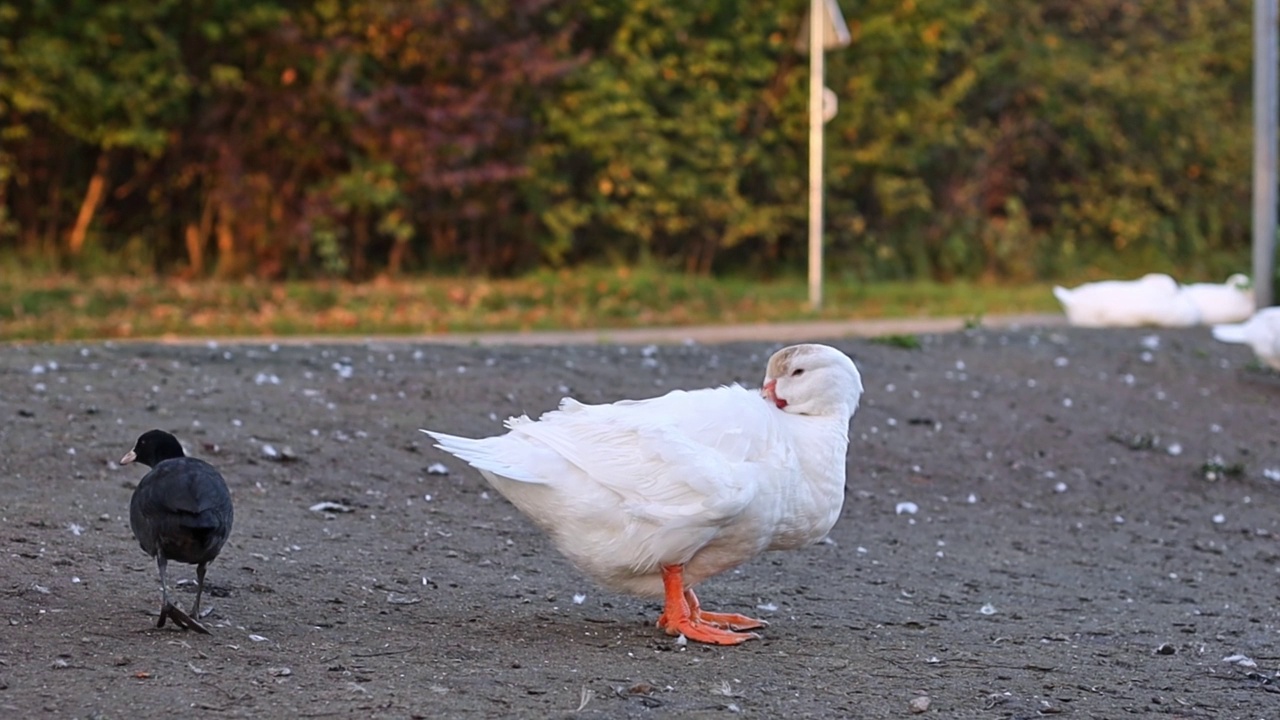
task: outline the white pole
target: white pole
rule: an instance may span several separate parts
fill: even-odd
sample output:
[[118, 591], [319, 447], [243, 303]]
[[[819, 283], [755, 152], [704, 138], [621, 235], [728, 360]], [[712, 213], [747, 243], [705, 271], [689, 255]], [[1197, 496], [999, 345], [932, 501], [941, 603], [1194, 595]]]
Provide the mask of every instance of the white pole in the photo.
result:
[[[822, 304], [823, 242], [823, 135], [824, 123], [822, 105], [824, 85], [825, 15], [824, 0], [810, 0], [809, 51], [810, 71], [809, 94], [809, 175], [808, 272], [810, 305], [815, 311], [820, 309]], [[1258, 0], [1272, 2], [1276, 0]]]
[[1276, 71], [1280, 60], [1277, 43], [1277, 0], [1254, 0], [1254, 166], [1253, 189], [1253, 280], [1256, 303], [1260, 309], [1273, 303], [1273, 279], [1275, 271], [1275, 251], [1277, 219], [1277, 133], [1280, 120], [1280, 92]]

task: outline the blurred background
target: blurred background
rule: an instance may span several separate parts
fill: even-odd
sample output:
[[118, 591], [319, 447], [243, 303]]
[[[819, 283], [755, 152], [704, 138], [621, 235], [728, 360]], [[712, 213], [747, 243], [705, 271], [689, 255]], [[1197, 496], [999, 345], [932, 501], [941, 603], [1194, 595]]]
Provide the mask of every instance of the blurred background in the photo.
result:
[[[0, 292], [0, 338], [31, 338], [207, 332], [413, 332], [492, 327], [522, 328], [804, 317], [808, 62], [797, 44], [809, 0], [117, 0], [0, 0]], [[827, 54], [826, 84], [839, 97], [839, 111], [826, 126], [826, 264], [831, 295], [823, 316], [1053, 309], [1048, 283], [1169, 272], [1184, 280], [1217, 280], [1250, 267], [1252, 5], [1241, 0], [844, 0], [851, 45]]]

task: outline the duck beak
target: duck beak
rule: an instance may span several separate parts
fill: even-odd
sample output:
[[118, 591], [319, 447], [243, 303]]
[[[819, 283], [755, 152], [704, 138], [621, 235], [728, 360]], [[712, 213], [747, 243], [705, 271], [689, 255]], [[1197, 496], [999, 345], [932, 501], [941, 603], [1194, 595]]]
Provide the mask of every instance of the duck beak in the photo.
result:
[[134, 450], [130, 450], [125, 456], [123, 456], [119, 462], [120, 465], [126, 465], [131, 463], [136, 460], [136, 453]]
[[762, 390], [762, 395], [781, 410], [787, 406], [787, 400], [776, 397], [776, 389], [777, 379], [767, 379], [763, 385]]

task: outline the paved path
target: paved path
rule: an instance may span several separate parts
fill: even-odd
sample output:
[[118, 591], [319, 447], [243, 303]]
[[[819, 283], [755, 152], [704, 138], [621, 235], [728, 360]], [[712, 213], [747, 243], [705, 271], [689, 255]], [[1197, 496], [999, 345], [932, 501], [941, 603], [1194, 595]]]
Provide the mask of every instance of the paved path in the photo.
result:
[[[781, 323], [548, 331], [531, 331], [379, 336], [311, 336], [276, 338], [254, 337], [218, 339], [218, 343], [274, 342], [280, 344], [325, 343], [396, 343], [419, 342], [459, 345], [557, 345], [606, 343], [629, 344], [671, 344], [689, 342], [712, 344], [740, 341], [761, 341], [796, 342], [839, 338], [952, 332], [964, 329], [967, 321], [957, 317], [903, 318]], [[984, 328], [1003, 328], [1021, 326], [1064, 326], [1067, 322], [1062, 314], [985, 315], [980, 322]], [[176, 343], [207, 343], [207, 339], [182, 338], [162, 341]]]
[[[431, 335], [418, 340], [455, 344], [504, 345], [549, 345], [607, 343], [630, 344], [667, 344], [691, 341], [708, 344], [742, 341], [767, 341], [792, 342], [850, 337], [868, 337], [901, 334], [917, 334], [950, 332], [965, 329], [966, 320], [962, 318], [897, 318], [838, 321], [819, 321], [771, 324], [723, 325], [592, 330]], [[981, 321], [984, 327], [1000, 327], [1065, 325], [1065, 317], [1057, 314], [1029, 315], [986, 316]]]

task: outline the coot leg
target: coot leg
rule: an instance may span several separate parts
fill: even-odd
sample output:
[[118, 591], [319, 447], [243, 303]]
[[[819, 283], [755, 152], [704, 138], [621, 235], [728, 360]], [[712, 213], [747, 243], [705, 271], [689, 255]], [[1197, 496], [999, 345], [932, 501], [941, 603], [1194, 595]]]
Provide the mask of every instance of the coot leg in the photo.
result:
[[[162, 552], [157, 552], [156, 559], [162, 594], [162, 602], [158, 620], [156, 625], [157, 629], [163, 627], [173, 607], [168, 598], [166, 576], [167, 560]], [[179, 620], [175, 616], [175, 623], [181, 624]]]
[[167, 583], [166, 578], [167, 560], [161, 551], [157, 555], [157, 564], [159, 572], [162, 594], [162, 604], [156, 628], [163, 627], [167, 619], [172, 619], [175, 624], [186, 630], [192, 630], [204, 634], [211, 634], [208, 630], [170, 601], [167, 594]]
[[200, 618], [200, 607], [204, 584], [207, 563], [198, 563], [196, 571], [198, 583], [197, 595], [191, 613], [192, 618]]

